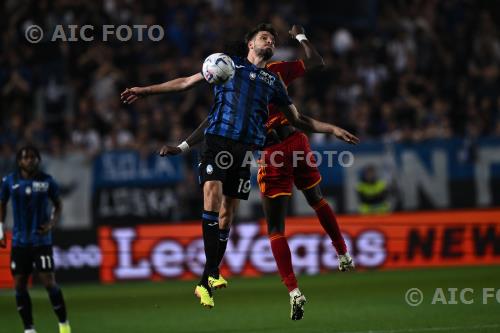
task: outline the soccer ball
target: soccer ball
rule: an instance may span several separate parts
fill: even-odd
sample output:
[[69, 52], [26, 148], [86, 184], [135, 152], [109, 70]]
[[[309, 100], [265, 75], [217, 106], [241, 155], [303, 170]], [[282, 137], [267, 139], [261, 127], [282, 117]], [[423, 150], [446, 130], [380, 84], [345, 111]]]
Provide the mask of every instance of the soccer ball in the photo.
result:
[[214, 53], [207, 57], [204, 62], [202, 69], [202, 73], [206, 81], [211, 84], [224, 84], [233, 78], [235, 73], [235, 66], [233, 60], [227, 55], [223, 53]]

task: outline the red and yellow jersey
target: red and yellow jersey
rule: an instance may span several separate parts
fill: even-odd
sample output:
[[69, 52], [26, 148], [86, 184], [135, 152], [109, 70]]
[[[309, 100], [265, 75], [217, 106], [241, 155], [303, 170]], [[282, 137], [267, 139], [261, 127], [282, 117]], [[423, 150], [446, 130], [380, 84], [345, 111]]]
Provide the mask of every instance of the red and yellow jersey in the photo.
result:
[[[266, 68], [272, 72], [277, 74], [282, 80], [286, 87], [293, 81], [298, 78], [304, 76], [305, 72], [305, 66], [303, 60], [297, 60], [295, 61], [282, 61], [272, 62], [266, 65]], [[266, 130], [282, 125], [288, 124], [288, 121], [283, 113], [279, 111], [277, 107], [271, 104], [268, 106], [269, 112], [269, 116], [266, 125]]]

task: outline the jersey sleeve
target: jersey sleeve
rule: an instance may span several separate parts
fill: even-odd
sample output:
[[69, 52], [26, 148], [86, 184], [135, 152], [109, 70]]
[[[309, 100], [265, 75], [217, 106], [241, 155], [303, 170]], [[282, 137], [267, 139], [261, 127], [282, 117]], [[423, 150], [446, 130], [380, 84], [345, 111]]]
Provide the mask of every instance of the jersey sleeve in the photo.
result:
[[305, 75], [305, 66], [303, 60], [297, 60], [293, 61], [279, 61], [268, 64], [268, 69], [273, 72], [279, 75], [284, 82], [284, 84], [288, 86], [294, 80]]
[[0, 201], [4, 203], [8, 202], [8, 201], [10, 197], [10, 188], [9, 186], [7, 177], [3, 177], [1, 181], [0, 190]]
[[277, 77], [273, 85], [274, 87], [274, 92], [271, 98], [271, 104], [274, 104], [278, 106], [288, 106], [293, 103], [290, 97], [287, 92], [286, 88], [282, 81], [278, 78]]
[[287, 78], [290, 82], [296, 79], [305, 75], [305, 66], [303, 61], [301, 60], [297, 60], [295, 61], [291, 61], [287, 62]]
[[60, 197], [60, 193], [59, 186], [55, 180], [51, 177], [49, 179], [49, 188], [48, 193], [51, 200], [55, 201], [59, 200]]

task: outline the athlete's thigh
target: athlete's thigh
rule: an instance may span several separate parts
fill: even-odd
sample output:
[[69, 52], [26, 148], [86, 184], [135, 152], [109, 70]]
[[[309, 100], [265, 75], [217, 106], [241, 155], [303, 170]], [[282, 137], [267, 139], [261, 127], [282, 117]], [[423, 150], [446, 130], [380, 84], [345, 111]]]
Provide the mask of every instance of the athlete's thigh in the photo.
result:
[[257, 178], [260, 190], [263, 196], [271, 198], [283, 195], [291, 195], [293, 186], [293, 177], [292, 162], [286, 142], [268, 147], [263, 151], [263, 155], [259, 169]]
[[300, 152], [303, 158], [296, 158], [293, 170], [294, 182], [297, 188], [302, 191], [310, 189], [319, 184], [321, 180], [321, 175], [317, 167], [317, 162], [311, 149], [307, 136], [303, 133], [298, 133], [297, 138], [294, 142], [292, 148], [295, 152]]
[[247, 200], [251, 189], [251, 180], [250, 163], [252, 159], [248, 159], [252, 153], [252, 148], [245, 144], [238, 142], [232, 142], [229, 151], [231, 155], [231, 162], [227, 170], [226, 177], [223, 183], [223, 194], [227, 197], [243, 200]]
[[268, 230], [268, 235], [271, 235], [275, 233], [284, 233], [285, 229], [285, 221], [290, 195], [282, 195], [274, 198], [264, 197], [262, 199], [263, 207], [266, 219]]
[[49, 287], [53, 287], [56, 285], [55, 274], [54, 272], [39, 272], [38, 274], [38, 278], [39, 278], [44, 287], [49, 288]]
[[36, 270], [39, 273], [53, 273], [55, 269], [53, 257], [53, 251], [52, 246], [46, 245], [48, 246], [39, 246], [33, 248], [33, 258]]
[[26, 275], [28, 276], [32, 273], [34, 264], [33, 251], [31, 247], [12, 247], [11, 253], [10, 268], [12, 276], [22, 276]]
[[227, 174], [227, 169], [218, 162], [219, 155], [227, 150], [227, 143], [225, 138], [212, 135], [206, 135], [200, 156], [200, 161], [198, 165], [199, 175], [199, 182], [202, 187], [206, 181], [219, 181], [224, 182]]

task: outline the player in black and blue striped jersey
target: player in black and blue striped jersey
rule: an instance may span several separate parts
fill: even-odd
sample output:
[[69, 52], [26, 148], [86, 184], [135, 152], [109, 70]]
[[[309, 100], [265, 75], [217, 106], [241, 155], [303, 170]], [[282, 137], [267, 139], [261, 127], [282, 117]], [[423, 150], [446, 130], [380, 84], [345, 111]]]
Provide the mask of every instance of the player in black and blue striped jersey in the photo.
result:
[[[299, 113], [292, 103], [280, 78], [265, 68], [266, 63], [273, 56], [277, 34], [269, 24], [261, 24], [246, 37], [248, 52], [246, 57], [232, 57], [236, 71], [233, 79], [225, 84], [214, 87], [215, 101], [207, 119], [198, 128], [207, 128], [204, 132], [205, 142], [199, 166], [200, 180], [204, 193], [203, 232], [206, 260], [205, 269], [200, 282], [195, 291], [202, 305], [209, 308], [214, 306], [211, 288], [226, 287], [228, 282], [218, 272], [219, 214], [220, 210], [233, 215], [240, 199], [247, 200], [251, 189], [250, 178], [250, 165], [247, 158], [252, 151], [263, 146], [266, 135], [265, 123], [268, 117], [268, 105], [272, 103], [279, 107], [293, 126], [306, 131], [338, 135], [339, 128], [333, 125], [317, 121]], [[121, 94], [122, 101], [128, 105], [147, 95], [184, 91], [205, 80], [201, 72], [187, 77], [179, 78], [161, 84], [144, 87], [135, 87], [127, 89]], [[189, 138], [176, 148], [178, 152], [189, 149]], [[160, 150], [160, 155], [164, 156], [172, 153], [172, 147], [166, 146]], [[346, 136], [346, 141], [357, 139], [344, 130], [341, 135]]]
[[[41, 158], [39, 151], [34, 146], [24, 146], [18, 152], [16, 158], [17, 168], [15, 172], [3, 177], [0, 189], [0, 221], [5, 221], [8, 200], [12, 202], [13, 229], [12, 234], [11, 259], [11, 272], [14, 278], [17, 308], [23, 322], [25, 333], [31, 333], [35, 332], [33, 320], [31, 300], [28, 291], [28, 281], [34, 267], [38, 273], [38, 277], [48, 292], [51, 303], [59, 321], [59, 333], [70, 333], [71, 331], [67, 317], [65, 302], [62, 292], [55, 280], [51, 230], [60, 218], [62, 206], [59, 194], [59, 187], [51, 176], [39, 170]], [[2, 222], [0, 222], [0, 247], [6, 247], [6, 241]], [[50, 213], [50, 201], [54, 207]]]
[[215, 101], [208, 118], [208, 125], [205, 131], [205, 135], [216, 135], [258, 147], [262, 147], [266, 138], [265, 123], [268, 117], [268, 111], [266, 103], [272, 102], [285, 107], [292, 104], [285, 87], [276, 75], [265, 68], [258, 67], [246, 58], [232, 56], [236, 71], [233, 79], [223, 85], [214, 85]]

